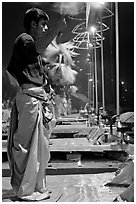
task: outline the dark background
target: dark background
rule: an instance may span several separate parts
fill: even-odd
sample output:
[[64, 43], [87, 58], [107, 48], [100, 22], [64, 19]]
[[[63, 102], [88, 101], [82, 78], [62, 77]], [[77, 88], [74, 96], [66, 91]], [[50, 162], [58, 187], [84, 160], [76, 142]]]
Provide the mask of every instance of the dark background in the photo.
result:
[[[119, 2], [119, 57], [120, 77], [120, 104], [123, 109], [128, 110], [134, 110], [134, 2]], [[9, 62], [12, 52], [14, 41], [19, 34], [24, 31], [22, 24], [25, 11], [33, 6], [40, 8], [46, 11], [49, 15], [51, 19], [50, 23], [51, 27], [55, 22], [57, 14], [51, 8], [53, 3], [48, 3], [18, 2], [3, 2], [2, 5], [2, 100], [15, 97], [16, 89], [10, 85], [8, 79], [6, 75], [5, 70]], [[104, 42], [104, 62], [105, 84], [105, 95], [106, 107], [111, 106], [115, 107], [116, 97], [116, 78], [115, 43], [115, 15], [104, 20], [104, 23], [109, 26], [109, 30], [105, 31], [104, 34], [105, 39]], [[79, 87], [79, 92], [87, 96], [87, 76], [86, 74], [89, 70], [90, 65], [87, 60], [88, 56], [87, 57], [88, 51], [86, 50], [76, 50], [80, 55], [75, 58], [76, 65], [76, 69], [79, 73], [76, 80], [75, 85]], [[80, 21], [67, 18], [67, 28], [63, 31], [62, 42], [65, 42], [69, 40], [72, 40], [75, 36], [71, 31]], [[98, 78], [98, 91], [100, 106], [102, 101], [101, 96], [101, 79], [100, 56], [100, 49], [97, 49], [97, 56]], [[73, 105], [78, 109], [83, 105], [81, 101], [73, 100]], [[115, 14], [115, 3], [109, 3], [109, 9]], [[121, 81], [123, 81], [124, 85], [121, 84]]]

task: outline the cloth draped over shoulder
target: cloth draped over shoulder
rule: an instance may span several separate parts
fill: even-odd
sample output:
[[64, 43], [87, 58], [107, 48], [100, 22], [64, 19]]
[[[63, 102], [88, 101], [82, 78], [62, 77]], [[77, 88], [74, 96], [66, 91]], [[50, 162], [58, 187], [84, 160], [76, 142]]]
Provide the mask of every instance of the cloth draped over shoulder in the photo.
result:
[[[11, 168], [11, 184], [18, 197], [26, 199], [35, 200], [40, 199], [41, 194], [38, 190], [46, 187], [45, 176], [45, 170], [47, 166], [48, 162], [50, 158], [49, 145], [49, 134], [50, 132], [43, 124], [42, 106], [41, 101], [36, 98], [36, 96], [40, 96], [41, 99], [46, 100], [47, 98], [46, 93], [42, 87], [34, 87], [32, 88], [28, 88], [22, 89], [17, 93], [11, 114], [10, 127], [8, 142], [7, 150], [10, 168]], [[35, 94], [35, 98], [30, 96], [32, 93], [33, 97]]]

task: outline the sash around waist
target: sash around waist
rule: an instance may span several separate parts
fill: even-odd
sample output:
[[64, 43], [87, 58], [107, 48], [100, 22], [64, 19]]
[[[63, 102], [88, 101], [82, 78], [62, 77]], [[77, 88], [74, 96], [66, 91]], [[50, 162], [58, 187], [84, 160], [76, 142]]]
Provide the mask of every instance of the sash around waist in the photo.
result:
[[43, 88], [42, 86], [38, 87], [32, 84], [23, 84], [20, 89], [19, 92], [19, 93], [26, 94], [30, 96], [39, 99], [37, 100], [47, 101], [48, 99], [47, 94]]
[[21, 87], [23, 89], [36, 88], [42, 88], [42, 86], [37, 86], [33, 84], [22, 84]]

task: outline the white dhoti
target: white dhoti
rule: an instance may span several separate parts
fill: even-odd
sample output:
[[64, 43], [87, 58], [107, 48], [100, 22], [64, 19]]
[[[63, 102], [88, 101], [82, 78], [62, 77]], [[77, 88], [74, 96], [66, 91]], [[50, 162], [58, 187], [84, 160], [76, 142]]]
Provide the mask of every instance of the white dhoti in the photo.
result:
[[41, 102], [37, 98], [29, 96], [25, 93], [34, 94], [41, 97], [41, 98], [45, 99], [46, 95], [45, 91], [40, 87], [34, 87], [36, 88], [23, 89], [17, 94], [15, 104], [12, 110], [11, 117], [9, 138], [8, 139], [8, 147], [7, 149], [9, 162], [11, 170], [11, 184], [16, 193], [18, 197], [23, 199], [38, 200], [44, 198], [43, 192], [42, 194], [40, 189], [46, 189], [45, 172], [48, 162], [50, 158], [49, 145], [49, 135], [48, 131], [43, 124], [42, 106]]

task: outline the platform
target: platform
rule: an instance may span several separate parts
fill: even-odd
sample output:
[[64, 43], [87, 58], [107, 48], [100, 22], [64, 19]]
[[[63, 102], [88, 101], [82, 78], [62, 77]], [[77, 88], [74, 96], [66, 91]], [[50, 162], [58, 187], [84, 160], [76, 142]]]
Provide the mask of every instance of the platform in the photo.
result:
[[[68, 124], [58, 125], [56, 126], [53, 132], [54, 137], [56, 135], [58, 136], [50, 139], [50, 147], [51, 159], [46, 170], [47, 180], [47, 185], [49, 189], [52, 193], [50, 195], [50, 199], [45, 200], [42, 202], [112, 202], [118, 195], [124, 191], [125, 187], [115, 187], [105, 186], [105, 184], [110, 182], [113, 178], [115, 176], [115, 172], [124, 165], [127, 165], [127, 162], [124, 163], [120, 158], [124, 153], [134, 154], [134, 145], [120, 144], [114, 143], [106, 143], [102, 145], [93, 145], [93, 136], [94, 132], [90, 130], [95, 130], [96, 126], [89, 127], [82, 121], [76, 121], [72, 118], [63, 120], [63, 122]], [[6, 158], [2, 165], [2, 202], [11, 202], [18, 201], [11, 188], [10, 181], [10, 171], [8, 163]], [[6, 152], [7, 140], [2, 140], [2, 152], [6, 157]], [[86, 136], [91, 132], [89, 141]], [[72, 137], [77, 134], [79, 137]], [[69, 137], [68, 134], [74, 135]], [[69, 120], [70, 124], [68, 126]], [[62, 123], [62, 121], [58, 122]]]
[[[107, 187], [103, 184], [105, 184], [113, 179], [114, 173], [112, 172], [110, 173], [95, 174], [91, 174], [65, 175], [57, 175], [47, 176], [47, 182], [48, 190], [52, 192], [50, 195], [50, 199], [44, 200], [41, 202], [112, 202], [120, 193], [124, 191], [124, 187], [113, 188], [115, 187]], [[10, 178], [4, 177], [2, 179], [2, 184], [3, 188], [2, 193], [2, 202], [13, 202], [18, 201], [13, 192], [11, 188], [10, 182]]]
[[[65, 160], [59, 161], [61, 160], [56, 160], [49, 163], [46, 172], [47, 183], [48, 189], [52, 192], [50, 195], [50, 199], [43, 201], [44, 202], [101, 202], [112, 202], [116, 198], [118, 194], [124, 191], [125, 187], [109, 187], [105, 185], [112, 180], [115, 175], [115, 171], [122, 165], [122, 162], [116, 161], [109, 161], [102, 159], [104, 160], [81, 161], [82, 166], [79, 167], [77, 162], [70, 162]], [[2, 198], [2, 202], [9, 202], [18, 201], [14, 194], [11, 188], [10, 181], [10, 172], [8, 163], [4, 162], [2, 166]]]
[[84, 151], [88, 152], [96, 152], [113, 151], [125, 151], [130, 145], [133, 149], [134, 147], [134, 145], [121, 144], [113, 143], [108, 143], [101, 145], [93, 145], [93, 141], [88, 141], [87, 138], [64, 138], [60, 139], [61, 138], [57, 139], [50, 139], [50, 151], [59, 152], [57, 151], [70, 152], [76, 152], [74, 151], [80, 152]]

